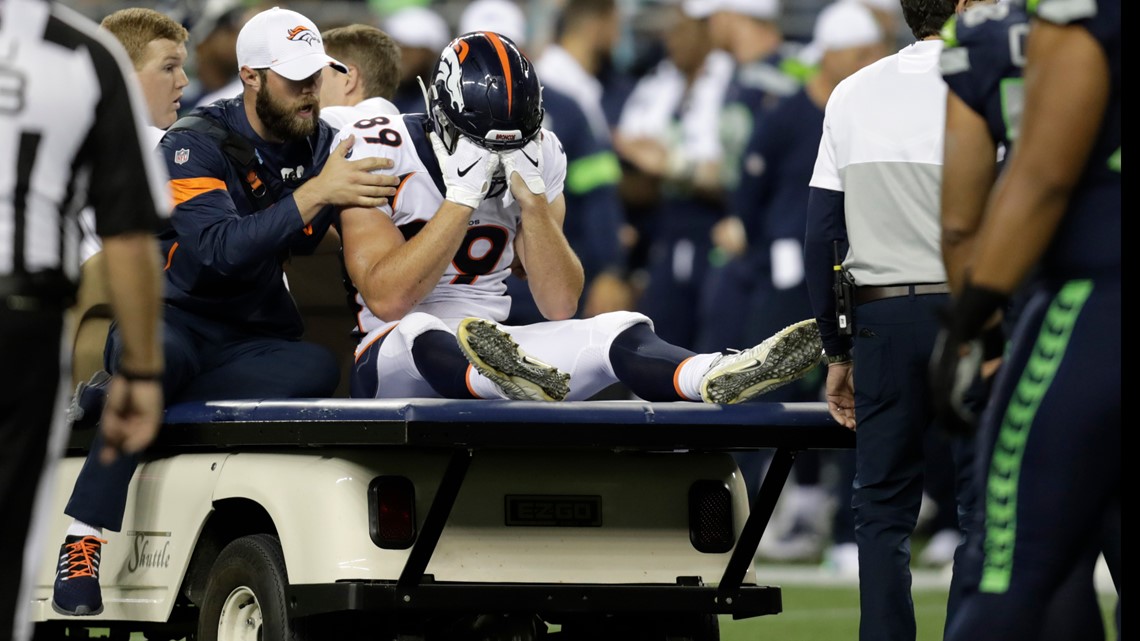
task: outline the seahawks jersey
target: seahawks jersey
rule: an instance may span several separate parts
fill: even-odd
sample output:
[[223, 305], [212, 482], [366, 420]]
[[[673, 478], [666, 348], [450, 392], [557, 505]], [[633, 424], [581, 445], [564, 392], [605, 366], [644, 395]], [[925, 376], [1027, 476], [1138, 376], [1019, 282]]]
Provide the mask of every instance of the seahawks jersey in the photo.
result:
[[1121, 0], [1037, 0], [1031, 4], [1036, 18], [1057, 24], [1069, 24], [1086, 29], [1102, 48], [1109, 67], [1110, 77], [1110, 93], [1102, 123], [1083, 174], [1072, 195], [1064, 218], [1043, 261], [1047, 275], [1065, 279], [1080, 278], [1114, 273], [1118, 275], [1121, 266], [1122, 212], [1120, 163], [1121, 151]]
[[1028, 16], [1021, 6], [1007, 2], [996, 4], [977, 4], [960, 15], [952, 16], [942, 31], [944, 47], [941, 57], [941, 69], [949, 90], [953, 92], [969, 107], [985, 119], [994, 143], [1007, 145], [1016, 139], [1024, 102], [1022, 72], [1025, 61], [1025, 43], [1029, 28]]
[[[466, 236], [434, 289], [411, 311], [431, 314], [452, 325], [469, 315], [503, 322], [511, 309], [505, 282], [515, 256], [514, 243], [520, 219], [520, 209], [501, 175], [496, 175], [484, 200], [471, 215]], [[357, 137], [350, 157], [386, 157], [393, 161], [394, 167], [383, 171], [399, 176], [400, 183], [389, 204], [380, 208], [409, 240], [432, 218], [443, 202], [446, 189], [439, 164], [427, 134], [432, 125], [424, 114], [411, 114], [400, 117], [378, 116], [358, 121], [342, 129], [332, 147], [352, 133]], [[565, 154], [557, 137], [550, 130], [542, 129], [543, 174], [548, 202], [562, 193], [566, 172]], [[400, 318], [378, 318], [368, 309], [358, 291], [354, 297], [357, 307], [358, 330], [363, 336], [396, 323]]]

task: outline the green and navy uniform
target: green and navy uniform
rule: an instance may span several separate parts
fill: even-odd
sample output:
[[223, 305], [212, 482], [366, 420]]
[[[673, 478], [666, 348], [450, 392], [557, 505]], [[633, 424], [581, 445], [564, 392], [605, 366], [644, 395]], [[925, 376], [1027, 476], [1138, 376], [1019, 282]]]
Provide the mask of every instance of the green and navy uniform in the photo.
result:
[[1071, 197], [1063, 219], [1041, 262], [1042, 279], [1019, 320], [992, 401], [982, 419], [982, 430], [997, 430], [995, 449], [984, 465], [984, 540], [975, 592], [968, 596], [947, 635], [947, 640], [1036, 639], [1042, 632], [1041, 606], [1049, 602], [1086, 547], [1100, 535], [1102, 521], [1120, 499], [1121, 467], [1121, 217], [1121, 4], [1119, 0], [1038, 0], [1029, 4], [1036, 19], [1083, 28], [1101, 45], [1110, 69], [1110, 97], [1088, 163]]

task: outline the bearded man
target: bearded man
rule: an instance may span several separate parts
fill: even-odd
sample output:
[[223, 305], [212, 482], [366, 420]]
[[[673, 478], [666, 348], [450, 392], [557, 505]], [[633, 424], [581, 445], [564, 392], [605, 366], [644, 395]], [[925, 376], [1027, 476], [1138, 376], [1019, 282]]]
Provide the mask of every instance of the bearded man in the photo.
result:
[[[303, 323], [283, 279], [283, 264], [290, 255], [312, 253], [335, 220], [339, 207], [381, 207], [395, 192], [396, 178], [371, 172], [391, 166], [391, 161], [374, 158], [347, 160], [354, 141], [352, 136], [329, 152], [336, 131], [319, 119], [322, 71], [328, 66], [345, 73], [345, 66], [326, 54], [317, 27], [300, 13], [274, 8], [256, 15], [241, 29], [236, 46], [244, 94], [195, 109], [196, 123], [211, 123], [206, 129], [175, 122], [158, 147], [169, 173], [174, 208], [168, 228], [159, 234], [165, 269], [164, 372], [127, 372], [121, 366], [122, 340], [113, 324], [105, 349], [104, 368], [127, 378], [159, 380], [168, 403], [224, 399], [330, 397], [339, 382], [337, 359], [322, 347], [301, 341]], [[98, 615], [104, 608], [98, 578], [104, 529], [121, 531], [130, 481], [138, 460], [125, 454], [108, 461], [99, 434], [78, 478], [65, 513], [74, 518], [62, 546], [52, 605], [57, 612], [73, 615]], [[249, 164], [241, 167], [227, 149], [237, 146], [249, 150]], [[98, 384], [77, 393], [78, 406], [97, 416], [96, 408], [83, 406]], [[119, 601], [123, 595], [110, 594], [107, 601]]]

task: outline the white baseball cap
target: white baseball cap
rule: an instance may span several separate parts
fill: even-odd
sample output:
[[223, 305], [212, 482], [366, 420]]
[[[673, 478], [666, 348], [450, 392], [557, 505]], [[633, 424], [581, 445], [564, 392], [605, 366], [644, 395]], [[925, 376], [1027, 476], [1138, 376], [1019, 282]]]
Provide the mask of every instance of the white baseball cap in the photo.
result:
[[434, 11], [425, 7], [417, 6], [409, 6], [394, 13], [383, 22], [383, 30], [400, 45], [411, 48], [422, 48], [437, 52], [443, 49], [451, 40], [449, 28], [444, 18]]
[[810, 64], [817, 64], [826, 51], [839, 50], [870, 45], [883, 41], [881, 30], [870, 9], [862, 3], [849, 0], [839, 0], [821, 10], [816, 20], [811, 43], [804, 48], [801, 57]]
[[777, 20], [780, 16], [780, 5], [779, 0], [698, 0], [694, 2], [683, 2], [683, 9], [688, 16], [699, 19], [707, 18], [713, 14], [721, 11], [739, 14], [762, 20]]
[[527, 39], [527, 20], [521, 8], [513, 0], [476, 0], [465, 8], [459, 20], [458, 27], [459, 34], [481, 31], [491, 31], [506, 36], [520, 46], [525, 46]]
[[901, 5], [899, 0], [860, 0], [862, 3], [875, 10], [888, 11], [896, 13], [901, 13]]
[[239, 68], [247, 66], [253, 69], [271, 69], [285, 78], [297, 81], [309, 78], [326, 66], [330, 66], [343, 73], [347, 73], [346, 66], [326, 54], [319, 31], [313, 22], [301, 14], [293, 11], [275, 7], [254, 15], [242, 28], [237, 38], [236, 49]]

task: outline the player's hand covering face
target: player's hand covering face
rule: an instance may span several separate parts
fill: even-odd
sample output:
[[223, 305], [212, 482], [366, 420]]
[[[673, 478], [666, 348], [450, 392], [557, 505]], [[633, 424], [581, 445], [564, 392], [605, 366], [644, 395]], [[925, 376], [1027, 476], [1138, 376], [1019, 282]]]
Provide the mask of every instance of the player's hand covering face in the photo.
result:
[[500, 159], [497, 154], [473, 143], [464, 136], [460, 136], [454, 152], [449, 155], [443, 142], [435, 132], [430, 132], [429, 136], [442, 172], [442, 177], [447, 191], [445, 199], [474, 209], [481, 203], [488, 191], [493, 176], [499, 165]]
[[543, 158], [540, 134], [518, 149], [504, 151], [499, 153], [505, 176], [510, 185], [512, 173], [517, 173], [533, 194], [544, 194], [546, 189], [543, 177]]

